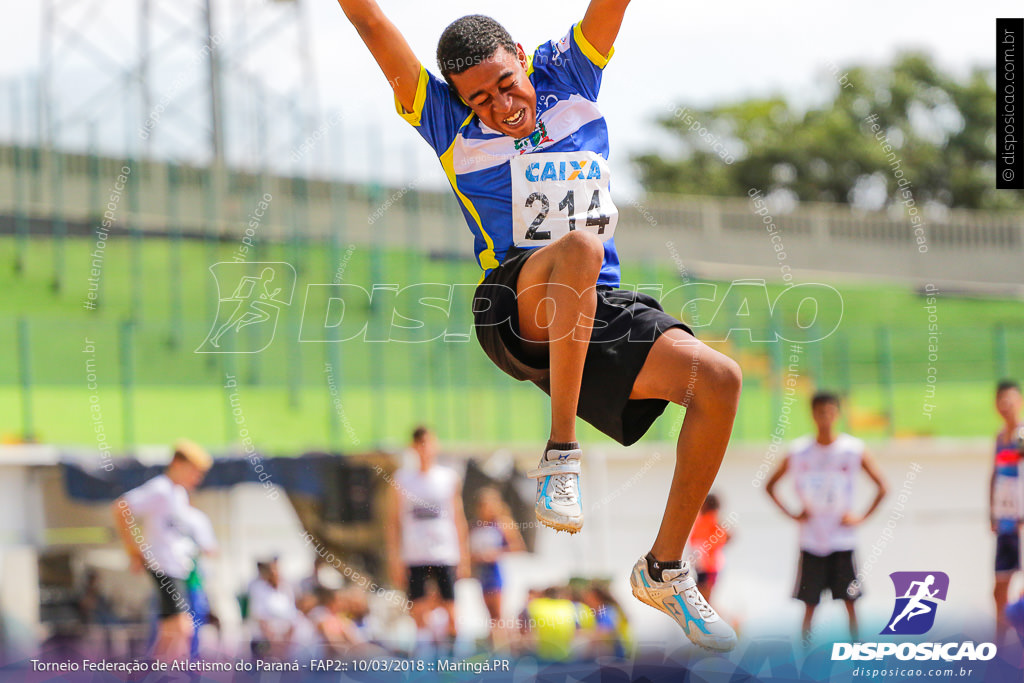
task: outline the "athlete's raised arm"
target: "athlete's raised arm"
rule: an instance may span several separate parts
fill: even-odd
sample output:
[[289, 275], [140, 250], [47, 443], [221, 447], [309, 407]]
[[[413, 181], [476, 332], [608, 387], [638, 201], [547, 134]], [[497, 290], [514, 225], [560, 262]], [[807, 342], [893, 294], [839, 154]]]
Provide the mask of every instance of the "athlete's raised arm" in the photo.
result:
[[386, 16], [374, 0], [338, 0], [342, 9], [368, 48], [392, 87], [400, 104], [408, 111], [413, 109], [421, 68], [421, 64], [399, 30]]
[[609, 56], [621, 26], [622, 20], [630, 0], [591, 0], [586, 13], [580, 27], [583, 34], [593, 47], [605, 57]]

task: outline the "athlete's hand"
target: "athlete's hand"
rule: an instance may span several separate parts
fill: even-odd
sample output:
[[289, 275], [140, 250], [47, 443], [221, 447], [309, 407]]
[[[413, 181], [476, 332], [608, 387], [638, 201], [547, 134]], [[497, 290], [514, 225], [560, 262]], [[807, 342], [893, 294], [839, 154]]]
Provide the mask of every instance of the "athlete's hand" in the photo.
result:
[[842, 526], [856, 526], [860, 524], [864, 521], [863, 517], [855, 515], [851, 513], [845, 513], [840, 522]]
[[809, 520], [809, 514], [806, 509], [802, 509], [799, 514], [791, 514], [792, 519], [798, 522], [803, 522]]

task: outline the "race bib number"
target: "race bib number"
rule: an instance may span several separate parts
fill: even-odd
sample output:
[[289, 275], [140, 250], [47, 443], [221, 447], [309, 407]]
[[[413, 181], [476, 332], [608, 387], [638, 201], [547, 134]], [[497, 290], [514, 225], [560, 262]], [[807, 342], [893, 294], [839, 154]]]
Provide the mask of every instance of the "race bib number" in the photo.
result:
[[606, 160], [595, 152], [539, 152], [515, 157], [510, 161], [512, 180], [514, 244], [519, 247], [541, 246], [559, 238], [573, 230], [587, 230], [607, 241], [613, 236], [619, 214], [610, 197], [610, 172]]
[[846, 492], [844, 479], [827, 473], [810, 473], [805, 475], [801, 495], [806, 508], [811, 514], [840, 516], [849, 510], [850, 504], [850, 497]]
[[997, 520], [1018, 520], [1021, 515], [1020, 505], [1021, 493], [1017, 477], [998, 476], [996, 480], [993, 492], [993, 505], [992, 512]]

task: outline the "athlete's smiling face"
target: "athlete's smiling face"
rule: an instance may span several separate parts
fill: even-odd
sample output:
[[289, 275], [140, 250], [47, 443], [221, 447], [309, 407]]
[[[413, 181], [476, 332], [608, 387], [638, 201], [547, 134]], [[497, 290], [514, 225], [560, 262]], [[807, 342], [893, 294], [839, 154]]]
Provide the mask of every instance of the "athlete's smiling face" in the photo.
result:
[[527, 57], [521, 45], [517, 45], [517, 54], [512, 54], [502, 48], [497, 49], [490, 58], [457, 74], [451, 74], [450, 78], [458, 93], [485, 125], [504, 134], [518, 139], [531, 134], [536, 126], [536, 92], [527, 75]]

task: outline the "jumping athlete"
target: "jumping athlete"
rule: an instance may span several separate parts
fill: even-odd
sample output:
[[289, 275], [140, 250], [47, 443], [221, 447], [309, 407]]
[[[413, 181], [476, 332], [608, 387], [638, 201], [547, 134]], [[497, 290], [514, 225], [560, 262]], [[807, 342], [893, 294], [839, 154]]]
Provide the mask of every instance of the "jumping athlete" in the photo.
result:
[[551, 431], [538, 467], [528, 475], [537, 479], [536, 515], [542, 524], [574, 534], [583, 524], [579, 482], [582, 452], [576, 438], [576, 417], [580, 417], [625, 446], [639, 440], [670, 401], [688, 408], [678, 439], [676, 468], [660, 529], [649, 553], [636, 562], [630, 579], [635, 597], [674, 618], [694, 642], [711, 649], [728, 650], [735, 645], [736, 635], [697, 591], [695, 570], [681, 561], [685, 540], [724, 457], [739, 399], [741, 376], [738, 364], [695, 339], [687, 326], [664, 312], [654, 298], [619, 288], [620, 272], [614, 237], [618, 214], [611, 197], [607, 124], [595, 103], [629, 0], [592, 0], [582, 20], [559, 39], [546, 42], [529, 55], [495, 19], [477, 15], [462, 17], [444, 29], [436, 51], [441, 78], [428, 72], [374, 0], [338, 0], [395, 91], [396, 108], [436, 152], [473, 235], [476, 258], [485, 275], [474, 296], [475, 329], [481, 346], [494, 363], [515, 379], [532, 381], [551, 396]]

